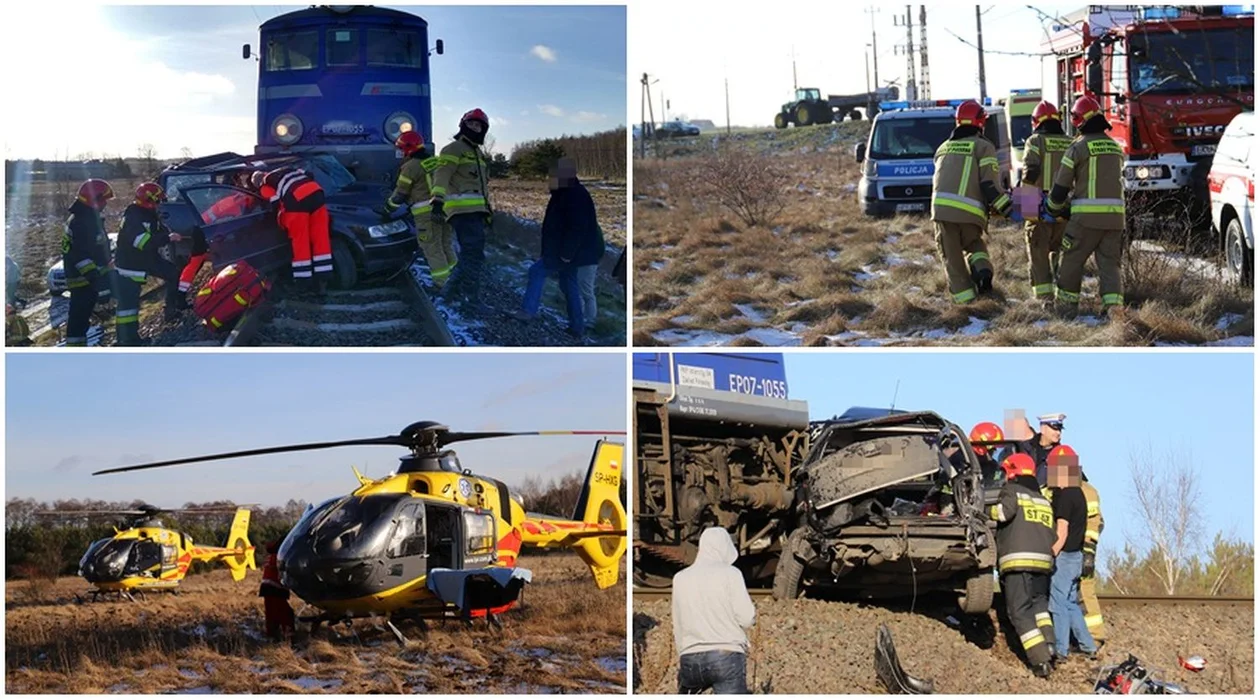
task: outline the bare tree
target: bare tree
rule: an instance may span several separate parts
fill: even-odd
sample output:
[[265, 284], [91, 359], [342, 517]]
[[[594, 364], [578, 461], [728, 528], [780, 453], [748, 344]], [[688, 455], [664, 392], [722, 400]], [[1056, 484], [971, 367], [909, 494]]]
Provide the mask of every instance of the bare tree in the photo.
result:
[[194, 156], [192, 149], [187, 146], [183, 146], [180, 151], [181, 157], [186, 160], [191, 160]]
[[1198, 475], [1190, 454], [1170, 448], [1158, 457], [1149, 443], [1143, 447], [1131, 450], [1129, 458], [1130, 477], [1135, 500], [1134, 509], [1141, 520], [1145, 538], [1156, 555], [1148, 565], [1167, 595], [1175, 595], [1189, 564], [1199, 550], [1203, 532]]
[[152, 143], [143, 143], [138, 147], [137, 152], [139, 159], [143, 162], [145, 171], [142, 176], [148, 177], [154, 174], [157, 153], [156, 148]]

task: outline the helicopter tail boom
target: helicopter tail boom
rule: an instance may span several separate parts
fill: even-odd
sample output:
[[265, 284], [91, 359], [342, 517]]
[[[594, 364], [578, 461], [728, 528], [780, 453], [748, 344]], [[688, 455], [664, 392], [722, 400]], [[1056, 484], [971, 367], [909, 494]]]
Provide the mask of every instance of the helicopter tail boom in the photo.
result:
[[245, 578], [247, 569], [257, 569], [254, 557], [254, 547], [250, 542], [248, 536], [248, 528], [250, 520], [250, 510], [241, 507], [236, 512], [231, 525], [226, 545], [222, 547], [199, 547], [193, 550], [193, 558], [205, 561], [221, 561], [226, 565], [235, 581], [240, 581]]
[[572, 520], [530, 515], [522, 526], [523, 545], [538, 547], [572, 547], [590, 568], [598, 588], [609, 588], [617, 583], [620, 564], [626, 549], [626, 514], [620, 499], [621, 475], [625, 445], [600, 440], [597, 444], [591, 460], [584, 486], [578, 500]]

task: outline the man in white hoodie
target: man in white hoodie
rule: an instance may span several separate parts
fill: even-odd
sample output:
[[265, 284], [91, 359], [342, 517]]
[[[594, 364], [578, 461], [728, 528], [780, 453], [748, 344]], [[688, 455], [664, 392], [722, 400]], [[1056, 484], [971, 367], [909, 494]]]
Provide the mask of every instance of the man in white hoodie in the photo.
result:
[[754, 625], [756, 612], [740, 571], [732, 565], [739, 556], [727, 530], [711, 526], [702, 533], [695, 562], [674, 577], [672, 588], [672, 616], [675, 644], [679, 654], [679, 694], [695, 694], [711, 688], [715, 694], [747, 694], [746, 667], [748, 640], [745, 631]]

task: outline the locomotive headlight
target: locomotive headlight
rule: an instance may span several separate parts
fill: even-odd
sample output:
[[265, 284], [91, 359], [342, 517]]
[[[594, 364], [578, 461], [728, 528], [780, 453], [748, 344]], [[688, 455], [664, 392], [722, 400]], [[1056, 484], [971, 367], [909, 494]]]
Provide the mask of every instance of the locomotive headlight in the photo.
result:
[[1145, 166], [1141, 166], [1136, 169], [1136, 175], [1137, 179], [1147, 179], [1150, 175], [1150, 170]]
[[391, 143], [395, 142], [400, 135], [405, 132], [415, 130], [416, 124], [414, 117], [408, 113], [400, 111], [391, 114], [384, 123], [384, 127], [383, 131], [387, 141]]
[[272, 133], [278, 143], [287, 146], [296, 143], [301, 137], [303, 133], [303, 127], [302, 123], [295, 115], [285, 113], [279, 116], [272, 122]]

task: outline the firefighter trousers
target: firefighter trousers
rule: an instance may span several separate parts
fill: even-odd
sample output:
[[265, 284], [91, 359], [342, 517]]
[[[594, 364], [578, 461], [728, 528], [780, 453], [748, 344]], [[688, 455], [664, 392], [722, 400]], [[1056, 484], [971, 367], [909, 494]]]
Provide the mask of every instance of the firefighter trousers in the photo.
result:
[[331, 244], [329, 230], [329, 218], [326, 206], [321, 206], [313, 212], [301, 212], [285, 210], [279, 213], [278, 222], [289, 236], [292, 248], [292, 275], [295, 280], [309, 279], [316, 275], [331, 275], [332, 269]]
[[185, 293], [190, 291], [196, 276], [207, 259], [208, 253], [194, 254], [183, 268], [179, 276], [178, 287], [179, 291]]
[[70, 298], [66, 328], [65, 345], [70, 346], [86, 346], [89, 327], [92, 313], [98, 301], [98, 291], [91, 285], [69, 289]]
[[1051, 661], [1055, 638], [1052, 620], [1049, 610], [1049, 589], [1050, 577], [1048, 573], [1012, 572], [1001, 575], [1000, 585], [1005, 603], [1008, 617], [1017, 635], [1029, 665], [1045, 664]]
[[1059, 266], [1062, 237], [1068, 222], [1053, 222], [1027, 220], [1025, 224], [1026, 243], [1029, 262], [1029, 276], [1034, 296], [1039, 299], [1052, 299], [1054, 295], [1054, 280]]
[[[139, 321], [140, 298], [144, 282], [142, 278], [128, 277], [114, 270], [114, 291], [117, 304], [115, 316], [116, 332], [116, 346], [135, 346], [140, 344]], [[147, 273], [163, 281], [165, 286], [165, 306], [167, 310], [179, 307], [182, 294], [179, 286], [181, 271], [174, 264], [159, 258], [150, 263]]]
[[449, 223], [438, 224], [432, 221], [427, 212], [422, 216], [416, 216], [415, 221], [419, 246], [429, 266], [434, 286], [440, 290], [445, 286], [458, 261], [453, 245], [454, 232]]
[[965, 224], [952, 222], [934, 221], [936, 244], [944, 265], [950, 295], [954, 302], [962, 304], [972, 302], [977, 297], [976, 279], [981, 272], [988, 271], [992, 275], [992, 269], [986, 245], [983, 239], [983, 228], [976, 224]]
[[449, 219], [450, 226], [454, 229], [460, 247], [458, 263], [450, 280], [450, 285], [471, 302], [478, 303], [480, 296], [485, 256], [485, 247], [487, 235], [486, 213], [456, 214]]
[[1096, 590], [1096, 581], [1093, 576], [1087, 577], [1083, 576], [1079, 583], [1081, 603], [1085, 616], [1086, 625], [1096, 643], [1104, 642], [1106, 635], [1106, 630], [1103, 617]]
[[1068, 221], [1063, 235], [1057, 281], [1056, 302], [1070, 310], [1074, 310], [1079, 303], [1085, 264], [1092, 254], [1098, 269], [1099, 289], [1104, 312], [1111, 306], [1120, 306], [1124, 305], [1121, 271], [1121, 262], [1123, 246], [1123, 231], [1089, 228], [1072, 219]]

